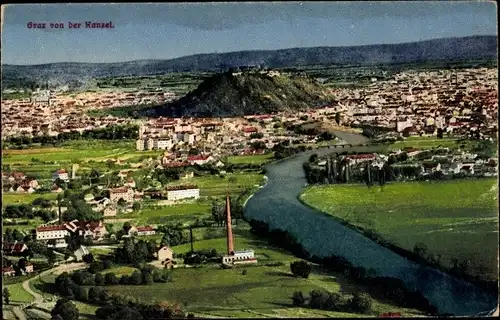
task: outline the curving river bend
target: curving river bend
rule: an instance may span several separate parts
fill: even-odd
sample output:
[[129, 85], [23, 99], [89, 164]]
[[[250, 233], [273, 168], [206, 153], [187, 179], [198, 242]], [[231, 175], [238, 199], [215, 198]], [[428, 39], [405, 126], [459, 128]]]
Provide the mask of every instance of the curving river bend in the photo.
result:
[[[436, 306], [441, 314], [448, 313], [456, 315], [473, 315], [494, 309], [497, 303], [496, 297], [488, 294], [466, 282], [452, 277], [435, 269], [412, 262], [343, 225], [331, 218], [301, 204], [297, 198], [305, 186], [306, 181], [302, 166], [312, 153], [322, 155], [332, 152], [332, 149], [324, 148], [305, 152], [281, 162], [266, 166], [268, 180], [266, 186], [262, 188], [248, 200], [245, 206], [245, 217], [267, 223], [270, 227], [290, 232], [304, 247], [312, 255], [316, 255], [320, 257], [332, 255], [344, 256], [356, 266], [374, 269], [378, 276], [388, 276], [398, 278], [404, 281], [408, 288], [420, 291], [432, 304]], [[367, 142], [366, 138], [361, 135], [337, 132], [337, 135], [353, 145]], [[370, 151], [370, 147], [350, 147], [339, 151]]]

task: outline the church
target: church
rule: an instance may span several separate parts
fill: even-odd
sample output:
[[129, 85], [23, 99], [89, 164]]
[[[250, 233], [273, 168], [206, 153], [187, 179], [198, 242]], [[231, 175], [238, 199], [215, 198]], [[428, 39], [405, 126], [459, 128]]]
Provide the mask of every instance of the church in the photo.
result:
[[226, 200], [226, 220], [227, 242], [227, 255], [223, 256], [222, 261], [223, 265], [233, 265], [242, 264], [257, 263], [253, 250], [249, 250], [235, 251], [234, 249], [232, 229], [232, 224], [230, 206], [230, 199], [228, 193]]

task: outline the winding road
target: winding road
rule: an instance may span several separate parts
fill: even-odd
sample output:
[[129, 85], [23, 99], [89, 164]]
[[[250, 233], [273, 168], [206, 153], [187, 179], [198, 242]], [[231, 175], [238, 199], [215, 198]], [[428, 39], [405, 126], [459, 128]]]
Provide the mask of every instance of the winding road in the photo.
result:
[[[315, 153], [321, 156], [332, 152], [332, 149], [322, 148], [302, 153], [277, 163], [270, 164], [266, 166], [268, 180], [266, 185], [246, 201], [245, 217], [267, 223], [270, 227], [290, 232], [304, 247], [310, 254], [322, 257], [333, 255], [343, 256], [357, 266], [361, 266], [367, 269], [372, 268], [378, 276], [386, 276], [393, 277], [403, 280], [410, 290], [419, 290], [431, 303], [437, 307], [439, 312], [457, 315], [473, 315], [494, 309], [496, 305], [496, 297], [488, 294], [468, 283], [431, 268], [412, 262], [390, 250], [369, 239], [363, 235], [341, 224], [332, 218], [302, 204], [298, 199], [306, 183], [302, 165], [311, 154]], [[337, 132], [337, 136], [354, 146], [338, 150], [349, 151], [368, 152], [377, 150], [377, 145], [355, 146], [368, 143], [366, 138], [358, 134]]]
[[[48, 274], [60, 274], [64, 272], [70, 272], [74, 270], [82, 269], [86, 267], [86, 263], [72, 263], [68, 264], [63, 264], [51, 269], [47, 270], [32, 278], [25, 280], [22, 284], [23, 289], [25, 290], [35, 298], [35, 300], [29, 303], [22, 305], [13, 307], [13, 311], [17, 318], [21, 320], [26, 320], [28, 319], [23, 309], [29, 306], [38, 305], [45, 302], [43, 296], [36, 292], [32, 290], [30, 286], [30, 282], [37, 278], [42, 277]], [[53, 303], [55, 306], [55, 301]]]

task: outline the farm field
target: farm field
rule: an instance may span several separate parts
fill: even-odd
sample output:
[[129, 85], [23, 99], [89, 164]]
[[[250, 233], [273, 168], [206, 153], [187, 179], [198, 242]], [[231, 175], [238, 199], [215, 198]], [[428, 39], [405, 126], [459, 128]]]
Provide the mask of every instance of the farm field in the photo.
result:
[[119, 215], [118, 218], [122, 219], [131, 219], [135, 221], [136, 225], [155, 224], [160, 224], [170, 222], [185, 222], [195, 220], [198, 216], [200, 218], [209, 214], [211, 209], [211, 202], [207, 201], [198, 201], [200, 202], [185, 203], [167, 206], [146, 207], [138, 212]]
[[463, 142], [456, 138], [450, 138], [444, 137], [443, 139], [439, 139], [434, 136], [430, 137], [409, 137], [402, 141], [397, 141], [389, 146], [392, 149], [400, 149], [410, 147], [421, 149], [428, 149], [440, 147], [449, 147], [449, 148], [453, 147], [458, 148], [461, 144], [465, 144], [466, 146], [470, 146], [473, 144], [469, 142]]
[[248, 188], [253, 188], [257, 185], [261, 184], [263, 180], [263, 175], [256, 173], [229, 173], [222, 177], [214, 175], [195, 177], [189, 179], [172, 182], [168, 184], [170, 186], [188, 184], [194, 184], [198, 186], [200, 190], [200, 196], [210, 196], [214, 197], [219, 196], [225, 196], [228, 190], [230, 194], [238, 194]]
[[20, 193], [2, 193], [2, 206], [5, 207], [6, 205], [15, 204], [31, 204], [34, 200], [38, 198], [42, 198], [51, 200], [55, 200], [57, 197], [57, 193], [34, 193], [30, 194]]
[[43, 147], [30, 149], [16, 150], [2, 150], [2, 161], [4, 165], [9, 164], [17, 164], [19, 165], [31, 163], [34, 157], [36, 161], [45, 162], [57, 162], [57, 164], [68, 163], [79, 163], [87, 161], [104, 161], [110, 159], [115, 159], [124, 158], [142, 155], [158, 154], [158, 152], [152, 152], [138, 153], [135, 149], [134, 141], [130, 140], [120, 140], [116, 141], [106, 140], [76, 140], [63, 143], [61, 147], [56, 148], [52, 147], [45, 148]]
[[263, 164], [270, 161], [273, 157], [272, 153], [268, 154], [262, 155], [251, 155], [229, 156], [228, 158], [228, 162], [234, 164]]
[[[354, 292], [357, 288], [346, 279], [329, 274], [320, 267], [314, 266], [310, 277], [306, 279], [292, 277], [289, 270], [289, 263], [298, 259], [286, 251], [269, 245], [266, 241], [262, 241], [250, 234], [237, 233], [235, 237], [235, 247], [239, 249], [250, 248], [254, 249], [259, 261], [259, 265], [223, 270], [217, 265], [209, 265], [198, 268], [184, 268], [180, 267], [173, 270], [172, 281], [164, 284], [157, 283], [149, 286], [114, 286], [110, 287], [111, 292], [128, 296], [134, 296], [149, 302], [157, 302], [165, 300], [180, 303], [189, 311], [199, 315], [251, 318], [284, 316], [305, 317], [355, 315], [302, 308], [294, 308], [291, 304], [291, 296], [295, 290], [300, 290], [306, 293], [314, 289], [324, 289], [334, 292]], [[212, 239], [194, 242], [195, 250], [200, 250], [204, 248], [216, 248], [218, 252], [224, 252], [226, 245], [225, 238]], [[405, 315], [417, 314], [417, 311], [402, 309], [374, 300], [373, 305], [373, 315], [389, 310], [399, 312]], [[190, 244], [172, 247], [174, 253], [181, 253], [189, 251]], [[279, 266], [267, 266], [266, 264], [278, 261], [283, 263]], [[247, 274], [242, 276], [242, 269], [247, 269]]]
[[477, 180], [460, 180], [440, 182], [423, 182], [391, 183], [381, 188], [376, 186], [369, 189], [364, 185], [315, 186], [308, 189], [300, 196], [301, 200], [314, 207], [360, 228], [377, 233], [384, 238], [405, 249], [412, 250], [417, 242], [423, 243], [446, 267], [451, 267], [453, 259], [457, 259], [458, 263], [468, 263], [468, 273], [481, 276], [488, 280], [497, 279], [498, 214], [496, 179], [479, 179]]

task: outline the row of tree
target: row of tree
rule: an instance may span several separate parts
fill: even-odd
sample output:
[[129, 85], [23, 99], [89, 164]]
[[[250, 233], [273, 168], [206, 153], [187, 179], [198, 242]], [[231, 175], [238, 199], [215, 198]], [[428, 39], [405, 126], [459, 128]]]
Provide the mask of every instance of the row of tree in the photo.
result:
[[80, 133], [76, 131], [66, 132], [59, 133], [57, 136], [44, 135], [32, 137], [24, 135], [7, 138], [5, 142], [11, 145], [16, 146], [29, 145], [35, 143], [46, 145], [51, 144], [51, 145], [70, 140], [94, 139], [109, 140], [134, 139], [138, 139], [138, 126], [134, 125], [113, 125], [103, 128], [99, 128], [91, 130], [87, 130]]
[[312, 290], [307, 298], [301, 291], [295, 291], [292, 298], [293, 305], [299, 307], [307, 306], [313, 309], [318, 309], [342, 312], [370, 313], [372, 306], [372, 299], [367, 293], [356, 293], [350, 298], [346, 298], [342, 295], [338, 293], [334, 293], [318, 290]]
[[[97, 319], [115, 320], [123, 320], [156, 319], [183, 318], [187, 316], [180, 305], [165, 302], [155, 305], [149, 305], [136, 302], [137, 300], [133, 298], [112, 295], [109, 291], [100, 286], [95, 286], [79, 285], [74, 282], [71, 275], [65, 272], [57, 277], [55, 282], [55, 286], [59, 294], [65, 299], [65, 308], [62, 308], [61, 303], [56, 314], [62, 315], [67, 314], [74, 314], [67, 305], [68, 299], [72, 299], [103, 306], [95, 311]], [[77, 278], [90, 279], [90, 277], [85, 275], [79, 275], [74, 277]], [[114, 282], [113, 276], [109, 275], [107, 280]], [[64, 320], [76, 319], [63, 317]], [[134, 282], [136, 277], [134, 276]]]
[[401, 279], [389, 277], [376, 277], [373, 270], [366, 270], [362, 267], [356, 267], [346, 259], [340, 256], [331, 256], [323, 258], [315, 256], [311, 256], [290, 232], [274, 229], [270, 229], [266, 223], [255, 220], [250, 220], [251, 231], [260, 236], [267, 238], [269, 242], [278, 246], [289, 250], [297, 256], [321, 265], [335, 272], [341, 273], [352, 280], [364, 285], [368, 289], [370, 294], [380, 296], [401, 306], [409, 308], [416, 308], [432, 314], [436, 313], [436, 308], [419, 292], [409, 290]]

